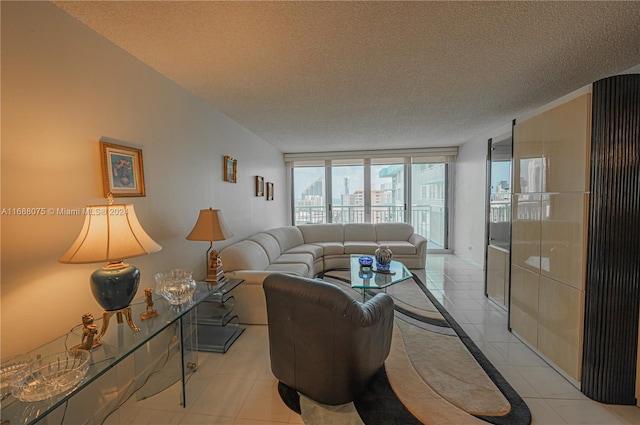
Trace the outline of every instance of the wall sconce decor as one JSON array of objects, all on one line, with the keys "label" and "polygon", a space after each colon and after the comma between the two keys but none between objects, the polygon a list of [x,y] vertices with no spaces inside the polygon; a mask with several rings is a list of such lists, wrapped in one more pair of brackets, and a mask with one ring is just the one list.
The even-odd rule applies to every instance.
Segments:
[{"label": "wall sconce decor", "polygon": [[224,181],[230,182],[232,183],[236,183],[237,171],[237,160],[229,156],[224,156]]},{"label": "wall sconce decor", "polygon": [[120,324],[124,315],[130,328],[135,332],[139,330],[133,322],[130,303],[136,294],[140,279],[140,270],[132,264],[124,263],[122,259],[144,255],[159,251],[162,247],[158,244],[146,233],[137,219],[133,205],[129,204],[111,204],[107,205],[87,205],[84,224],[78,236],[66,253],[59,258],[60,263],[78,264],[108,262],[105,266],[93,272],[90,279],[90,287],[97,302],[104,308],[102,328],[95,341],[100,340],[108,328],[110,318],[115,314]]},{"label": "wall sconce decor", "polygon": [[264,196],[264,177],[260,176],[256,176],[255,179],[255,186],[256,196],[260,197]]},{"label": "wall sconce decor", "polygon": [[266,199],[267,201],[271,201],[274,200],[274,183],[271,182],[267,182],[266,185]]},{"label": "wall sconce decor", "polygon": [[142,150],[125,146],[100,141],[104,196],[108,197],[110,193],[114,197],[142,197],[146,196],[142,155]]},{"label": "wall sconce decor", "polygon": [[210,241],[210,246],[206,253],[207,263],[207,273],[206,282],[224,282],[226,279],[223,272],[222,261],[217,252],[213,247],[213,242],[227,239],[233,236],[233,234],[227,225],[225,221],[221,210],[209,208],[200,210],[199,216],[195,225],[190,233],[186,238],[187,240],[198,241]]}]

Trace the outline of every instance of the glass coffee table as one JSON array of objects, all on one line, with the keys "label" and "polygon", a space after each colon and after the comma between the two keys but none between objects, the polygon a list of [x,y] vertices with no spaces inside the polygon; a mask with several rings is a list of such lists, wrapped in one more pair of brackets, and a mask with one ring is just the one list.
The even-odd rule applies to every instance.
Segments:
[{"label": "glass coffee table", "polygon": [[388,272],[377,272],[375,269],[375,258],[369,271],[360,267],[359,258],[364,255],[350,255],[350,268],[351,288],[361,290],[364,302],[367,289],[384,289],[390,286],[413,277],[412,273],[406,268],[402,262],[392,260]]}]

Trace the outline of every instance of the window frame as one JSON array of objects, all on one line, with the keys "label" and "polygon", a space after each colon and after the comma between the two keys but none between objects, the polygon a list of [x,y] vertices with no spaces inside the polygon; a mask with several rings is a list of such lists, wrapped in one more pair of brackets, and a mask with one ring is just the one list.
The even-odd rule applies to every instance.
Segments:
[{"label": "window frame", "polygon": [[457,153],[457,148],[452,148],[432,148],[412,150],[375,151],[324,153],[285,154],[285,163],[288,170],[288,182],[290,186],[290,208],[291,213],[290,222],[296,225],[296,202],[294,193],[295,183],[295,169],[299,167],[323,166],[325,170],[324,186],[325,206],[325,223],[332,223],[333,196],[332,189],[332,167],[348,165],[353,162],[355,166],[364,164],[364,172],[363,179],[365,198],[365,205],[364,222],[371,223],[371,165],[385,164],[386,159],[390,165],[404,163],[404,209],[403,222],[412,223],[412,165],[421,164],[426,169],[430,163],[441,163],[445,165],[444,180],[444,206],[445,210],[443,230],[444,234],[444,248],[429,247],[428,252],[452,252],[450,245],[452,232],[450,226],[452,222],[453,206],[453,175]]}]

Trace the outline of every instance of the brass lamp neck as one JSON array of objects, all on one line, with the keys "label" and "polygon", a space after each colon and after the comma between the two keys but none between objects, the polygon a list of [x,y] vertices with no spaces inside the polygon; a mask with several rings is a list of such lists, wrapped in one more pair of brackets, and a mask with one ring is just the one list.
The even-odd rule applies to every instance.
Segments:
[{"label": "brass lamp neck", "polygon": [[102,267],[102,270],[116,270],[128,267],[129,265],[128,263],[124,263],[123,260],[115,260],[110,262],[106,265]]}]

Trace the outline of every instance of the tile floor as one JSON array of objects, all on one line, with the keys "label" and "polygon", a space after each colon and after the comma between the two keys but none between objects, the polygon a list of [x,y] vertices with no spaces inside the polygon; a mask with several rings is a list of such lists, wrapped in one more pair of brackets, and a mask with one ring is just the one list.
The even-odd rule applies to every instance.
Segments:
[{"label": "tile floor", "polygon": [[427,277],[425,284],[514,388],[523,398],[532,412],[532,423],[538,425],[588,424],[607,425],[630,424],[640,424],[640,408],[633,406],[615,406],[598,403],[584,396],[579,390],[560,375],[517,338],[507,331],[507,314],[504,310],[484,296],[484,272],[477,266],[459,257],[452,255],[428,255],[426,271]]},{"label": "tile floor", "polygon": [[[418,275],[523,398],[531,410],[535,425],[591,424],[605,425],[640,424],[640,408],[632,406],[618,406],[604,405],[588,399],[515,337],[506,330],[507,313],[483,295],[483,271],[475,265],[453,255],[429,254],[426,271],[417,271]],[[187,408],[179,406],[179,387],[175,386],[153,397],[140,401],[129,401],[113,416],[107,420],[106,424],[207,424],[236,425],[303,424],[301,417],[288,409],[282,402],[277,392],[277,382],[270,372],[266,326],[250,326],[226,354],[200,353],[200,367],[187,384]]]}]

